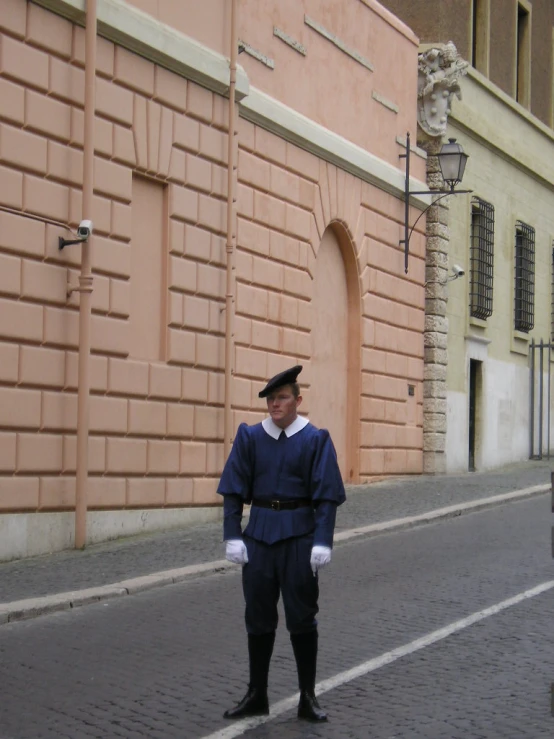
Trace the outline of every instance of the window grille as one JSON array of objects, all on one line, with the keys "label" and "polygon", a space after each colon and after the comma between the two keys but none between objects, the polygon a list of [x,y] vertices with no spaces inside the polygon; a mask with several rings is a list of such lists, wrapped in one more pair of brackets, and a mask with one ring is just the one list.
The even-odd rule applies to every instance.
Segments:
[{"label": "window grille", "polygon": [[493,305],[494,236],[494,206],[475,196],[472,200],[471,225],[470,265],[470,315],[484,320],[492,315]]},{"label": "window grille", "polygon": [[515,236],[515,307],[514,326],[517,331],[529,332],[534,326],[534,283],[535,261],[535,228],[517,220]]}]

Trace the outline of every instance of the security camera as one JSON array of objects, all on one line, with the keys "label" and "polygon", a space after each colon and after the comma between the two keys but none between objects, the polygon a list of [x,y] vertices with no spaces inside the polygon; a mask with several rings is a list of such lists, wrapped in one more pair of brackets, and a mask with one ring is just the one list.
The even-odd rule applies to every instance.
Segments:
[{"label": "security camera", "polygon": [[89,220],[82,220],[79,225],[77,229],[77,234],[80,238],[85,240],[90,236],[93,230],[93,222]]},{"label": "security camera", "polygon": [[[439,284],[446,284],[452,281],[456,280],[461,277],[465,274],[465,270],[461,266],[454,264],[451,268],[452,274],[447,277],[441,281],[439,281]],[[429,282],[425,285],[430,284]]]},{"label": "security camera", "polygon": [[77,229],[77,239],[66,239],[60,236],[58,239],[58,246],[59,250],[63,250],[66,246],[78,244],[82,244],[87,241],[93,231],[93,222],[89,220],[82,220]]}]

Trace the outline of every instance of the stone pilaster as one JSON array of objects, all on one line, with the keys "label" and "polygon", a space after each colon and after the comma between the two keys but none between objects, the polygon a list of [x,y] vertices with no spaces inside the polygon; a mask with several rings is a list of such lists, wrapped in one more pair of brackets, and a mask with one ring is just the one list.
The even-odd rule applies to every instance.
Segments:
[{"label": "stone pilaster", "polygon": [[[427,215],[426,274],[424,349],[423,417],[423,472],[429,474],[444,473],[446,469],[445,449],[447,420],[446,411],[447,386],[446,382],[447,364],[447,345],[448,323],[447,313],[448,285],[446,281],[448,274],[448,250],[449,242],[448,211],[447,197],[429,208]],[[441,139],[435,138],[417,142],[419,146],[427,151],[427,183],[430,190],[440,190],[443,184],[437,157],[442,144]]]},{"label": "stone pilaster", "polygon": [[[450,237],[448,223],[448,197],[428,209],[426,232],[427,239],[426,248],[424,356],[423,411],[423,468],[425,473],[442,473],[446,471],[446,458],[445,454],[447,418],[446,412],[447,384],[447,344],[448,326],[447,311],[448,289],[448,249]],[[442,145],[442,137],[446,134],[448,117],[454,97],[461,98],[460,80],[467,74],[469,64],[460,57],[453,42],[449,41],[420,53],[418,57],[418,145],[427,152],[427,183],[429,190],[442,190],[443,182],[437,157]]]}]

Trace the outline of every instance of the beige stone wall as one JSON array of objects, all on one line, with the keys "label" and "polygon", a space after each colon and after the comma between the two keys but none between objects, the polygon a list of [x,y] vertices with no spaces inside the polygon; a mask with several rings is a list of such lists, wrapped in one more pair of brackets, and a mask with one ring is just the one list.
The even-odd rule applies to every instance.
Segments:
[{"label": "beige stone wall", "polygon": [[[455,107],[448,134],[456,137],[469,155],[463,186],[494,207],[493,314],[485,320],[470,316],[471,263],[470,256],[471,194],[450,198],[451,234],[449,265],[458,263],[466,270],[466,276],[448,284],[448,430],[447,434],[448,472],[467,470],[469,367],[470,359],[482,362],[482,387],[478,396],[476,454],[477,470],[528,459],[530,431],[530,342],[549,341],[552,329],[552,251],[554,243],[554,198],[551,185],[554,175],[551,152],[554,140],[552,132],[477,73],[471,73],[464,82],[464,97]],[[514,271],[515,227],[518,220],[535,228],[534,309],[534,328],[527,333],[514,330]],[[548,406],[544,401],[545,427]],[[548,379],[545,374],[545,396]]]},{"label": "beige stone wall", "polygon": [[[382,4],[396,14],[418,35],[422,44],[446,43],[452,40],[461,56],[472,64],[494,84],[513,99],[517,99],[518,20],[518,7],[526,9],[529,14],[529,44],[522,43],[522,54],[530,49],[528,78],[522,104],[547,126],[553,126],[553,79],[554,69],[552,45],[552,30],[554,23],[554,5],[546,0],[481,0],[477,3],[466,0],[382,0]],[[474,48],[474,22],[478,40]],[[475,49],[478,58],[471,58]],[[477,18],[473,18],[473,11],[477,11]]]},{"label": "beige stone wall", "polygon": [[[223,408],[227,123],[227,101],[219,95],[103,38],[98,38],[98,49],[93,257],[92,336],[88,506],[98,509],[217,505],[215,490],[223,462]],[[311,407],[310,343],[313,278],[319,244],[328,226],[336,229],[350,282],[348,330],[361,342],[349,349],[350,417],[356,421],[347,438],[356,440],[355,463],[347,473],[355,480],[422,471],[422,403],[424,299],[424,236],[418,231],[412,238],[410,275],[405,277],[399,243],[404,208],[399,198],[241,118],[238,127],[238,171],[234,409],[234,423],[260,421],[264,410],[256,394],[265,379],[293,362],[305,364],[305,411]],[[78,292],[67,298],[67,286],[76,286],[81,247],[58,248],[58,237],[69,234],[56,221],[75,227],[82,218],[84,33],[81,27],[33,3],[11,0],[0,18],[0,511],[71,510],[75,500]],[[159,262],[137,259],[146,227],[158,232]],[[159,341],[146,341],[139,328],[144,319],[159,333]],[[159,306],[159,314],[144,311],[144,300]]]}]

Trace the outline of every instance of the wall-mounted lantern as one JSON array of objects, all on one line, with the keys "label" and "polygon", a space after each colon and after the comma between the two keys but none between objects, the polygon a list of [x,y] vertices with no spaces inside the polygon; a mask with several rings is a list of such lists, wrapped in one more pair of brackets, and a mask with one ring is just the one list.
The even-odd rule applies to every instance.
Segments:
[{"label": "wall-mounted lantern", "polygon": [[[405,273],[408,273],[409,241],[414,229],[420,219],[430,207],[445,197],[452,195],[472,193],[472,190],[454,190],[455,186],[462,181],[468,156],[463,150],[462,146],[452,138],[442,146],[437,156],[443,179],[449,190],[410,191],[409,187],[410,167],[410,133],[407,132],[406,153],[399,156],[406,159],[405,178],[405,190],[404,197],[405,203],[404,238],[398,242],[404,245],[405,263]],[[438,195],[420,214],[410,229],[409,223],[409,201],[410,195]]]}]

